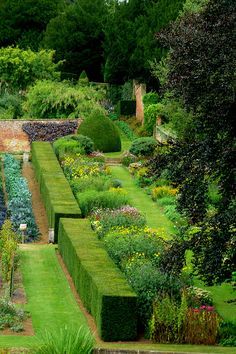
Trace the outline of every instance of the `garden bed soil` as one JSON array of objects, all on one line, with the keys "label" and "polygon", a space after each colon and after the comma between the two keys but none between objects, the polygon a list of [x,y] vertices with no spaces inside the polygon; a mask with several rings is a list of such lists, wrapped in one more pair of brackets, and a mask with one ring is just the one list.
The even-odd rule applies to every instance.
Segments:
[{"label": "garden bed soil", "polygon": [[35,175],[33,167],[31,163],[29,162],[24,162],[22,168],[22,175],[26,178],[28,183],[29,189],[32,195],[32,206],[36,222],[38,226],[41,235],[39,240],[36,242],[39,244],[43,244],[48,243],[48,224],[47,217],[44,205],[41,196],[38,183],[35,177]]}]

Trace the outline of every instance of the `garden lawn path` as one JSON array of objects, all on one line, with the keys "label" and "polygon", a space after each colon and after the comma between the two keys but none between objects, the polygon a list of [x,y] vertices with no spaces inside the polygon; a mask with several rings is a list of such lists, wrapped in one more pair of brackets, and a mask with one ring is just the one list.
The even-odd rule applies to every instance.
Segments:
[{"label": "garden lawn path", "polygon": [[[66,326],[72,326],[78,328],[82,325],[89,328],[85,317],[77,304],[66,278],[57,258],[54,245],[47,245],[25,244],[20,246],[21,258],[21,270],[28,303],[23,307],[30,312],[35,333],[38,334],[46,329],[53,329]],[[22,347],[26,348],[35,343],[35,336],[0,336],[0,348]]]},{"label": "garden lawn path", "polygon": [[170,238],[175,232],[175,226],[164,214],[162,209],[154,202],[151,199],[140,187],[136,185],[134,180],[127,169],[125,167],[117,165],[118,166],[109,166],[113,178],[119,179],[122,183],[122,185],[128,193],[128,198],[132,206],[136,207],[137,209],[145,215],[147,221],[147,225],[151,228],[156,229],[163,232],[163,235],[166,235],[166,238]]}]

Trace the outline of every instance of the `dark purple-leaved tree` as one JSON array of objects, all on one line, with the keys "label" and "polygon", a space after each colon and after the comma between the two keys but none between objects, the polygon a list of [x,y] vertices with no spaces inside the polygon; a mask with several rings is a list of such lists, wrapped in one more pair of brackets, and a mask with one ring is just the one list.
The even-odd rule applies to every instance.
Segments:
[{"label": "dark purple-leaved tree", "polygon": [[[207,5],[200,13],[187,13],[176,21],[168,31],[161,32],[157,36],[158,40],[166,47],[170,48],[170,53],[167,61],[168,71],[166,89],[172,92],[175,99],[181,98],[187,110],[193,112],[192,131],[191,139],[187,138],[178,144],[178,152],[175,156],[175,161],[172,167],[172,173],[178,175],[180,190],[179,207],[198,227],[189,240],[191,247],[194,252],[194,260],[195,266],[201,278],[209,283],[219,282],[229,278],[236,265],[235,204],[235,170],[234,166],[235,138],[235,97],[236,47],[236,4],[234,0],[210,0]],[[210,215],[206,213],[208,196],[207,187],[209,178],[217,182],[220,196],[215,211]]]}]

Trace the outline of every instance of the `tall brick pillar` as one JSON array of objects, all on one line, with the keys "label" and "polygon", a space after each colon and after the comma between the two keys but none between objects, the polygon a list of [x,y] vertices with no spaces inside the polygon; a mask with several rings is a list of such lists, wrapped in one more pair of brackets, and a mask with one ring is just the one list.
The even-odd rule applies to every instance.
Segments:
[{"label": "tall brick pillar", "polygon": [[143,124],[144,122],[144,112],[143,97],[146,93],[146,84],[140,83],[134,80],[134,92],[136,99],[136,119]]}]

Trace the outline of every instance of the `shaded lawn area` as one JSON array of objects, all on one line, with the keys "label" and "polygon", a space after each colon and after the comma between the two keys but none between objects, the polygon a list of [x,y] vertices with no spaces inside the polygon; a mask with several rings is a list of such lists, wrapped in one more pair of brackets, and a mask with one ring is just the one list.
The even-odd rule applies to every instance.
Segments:
[{"label": "shaded lawn area", "polygon": [[[32,319],[34,330],[36,335],[46,329],[64,327],[65,325],[79,327],[83,325],[88,327],[86,320],[75,300],[68,283],[55,254],[55,247],[51,245],[26,245],[21,246],[21,268],[23,277],[23,281],[28,301],[27,305],[25,305],[25,309],[30,312]],[[31,336],[0,336],[0,347],[10,348],[11,347],[28,347],[36,342],[35,337]]]},{"label": "shaded lawn area", "polygon": [[173,223],[165,216],[160,207],[158,207],[157,203],[153,202],[149,196],[139,187],[136,185],[134,180],[127,169],[121,166],[109,166],[113,177],[121,180],[123,186],[127,192],[130,203],[146,216],[147,224],[150,228],[158,229],[162,232],[164,229],[169,239],[174,232],[175,234],[175,227]]}]

